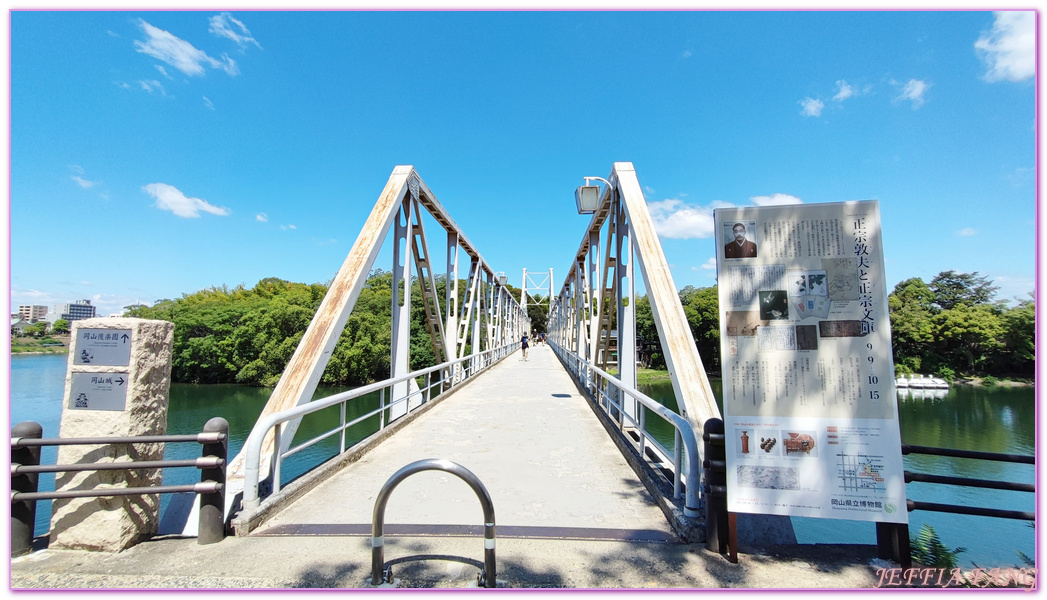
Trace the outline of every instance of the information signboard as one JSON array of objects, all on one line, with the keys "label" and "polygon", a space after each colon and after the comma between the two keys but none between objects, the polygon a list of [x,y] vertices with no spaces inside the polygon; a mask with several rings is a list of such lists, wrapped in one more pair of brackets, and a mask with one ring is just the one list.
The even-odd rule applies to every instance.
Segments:
[{"label": "information signboard", "polygon": [[128,374],[120,372],[91,373],[83,372],[72,372],[71,377],[71,384],[68,409],[73,410],[90,410],[125,411],[128,385]]},{"label": "information signboard", "polygon": [[95,329],[77,328],[74,343],[74,365],[109,366],[128,366],[130,361],[132,329]]},{"label": "information signboard", "polygon": [[907,515],[878,204],[875,200],[826,204],[716,209],[714,215],[716,238],[729,511],[906,523]]}]

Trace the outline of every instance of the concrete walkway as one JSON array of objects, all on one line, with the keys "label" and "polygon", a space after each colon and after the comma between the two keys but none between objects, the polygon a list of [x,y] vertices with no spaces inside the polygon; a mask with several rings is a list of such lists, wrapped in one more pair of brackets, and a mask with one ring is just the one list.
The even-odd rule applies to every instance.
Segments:
[{"label": "concrete walkway", "polygon": [[[394,471],[418,459],[445,458],[467,467],[482,481],[493,499],[497,526],[497,578],[507,587],[661,588],[771,587],[775,588],[872,587],[878,578],[868,565],[875,555],[874,546],[797,546],[764,549],[758,554],[742,554],[736,566],[703,547],[676,541],[664,517],[548,347],[536,347],[525,362],[517,352],[277,514],[249,536],[200,547],[194,539],[159,537],[117,554],[45,550],[11,561],[12,588],[233,588],[370,587],[370,528],[376,495]],[[406,479],[394,490],[386,510],[385,560],[403,587],[473,587],[483,558],[482,509],[474,493],[458,477],[440,472],[421,472]]]},{"label": "concrete walkway", "polygon": [[[666,518],[623,457],[548,346],[532,348],[526,362],[518,351],[438,405],[268,521],[261,529],[298,525],[370,524],[377,495],[390,476],[405,465],[421,459],[444,458],[460,464],[477,475],[492,497],[499,529],[509,526],[616,529],[653,531],[672,536]],[[386,510],[386,524],[442,524],[483,525],[483,514],[478,499],[463,481],[449,473],[426,471],[407,478],[393,492]]]}]

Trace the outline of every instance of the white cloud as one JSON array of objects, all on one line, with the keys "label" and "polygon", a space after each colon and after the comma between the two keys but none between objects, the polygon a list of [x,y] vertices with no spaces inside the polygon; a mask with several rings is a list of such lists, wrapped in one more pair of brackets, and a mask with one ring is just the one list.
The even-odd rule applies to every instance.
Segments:
[{"label": "white cloud", "polygon": [[749,200],[758,206],[764,206],[787,205],[801,204],[804,202],[799,198],[791,195],[779,193],[776,193],[769,196],[753,196]]},{"label": "white cloud", "polygon": [[902,92],[898,98],[899,101],[906,100],[912,101],[912,109],[918,109],[924,102],[924,95],[931,85],[924,82],[926,81],[911,79],[903,86]]},{"label": "white cloud", "polygon": [[702,264],[699,268],[703,270],[711,270],[716,271],[716,257],[710,257],[706,262]]},{"label": "white cloud", "polygon": [[855,91],[853,87],[848,84],[845,80],[838,80],[836,83],[838,89],[838,93],[832,99],[841,102],[855,95]]},{"label": "white cloud", "polygon": [[177,37],[168,32],[155,27],[140,19],[139,23],[147,37],[145,42],[137,40],[133,43],[137,51],[162,61],[190,76],[201,76],[205,74],[205,67],[224,70],[231,75],[235,75],[239,72],[235,62],[227,56],[223,54],[223,60],[214,59],[188,42]]},{"label": "white cloud", "polygon": [[268,216],[266,213],[262,212],[263,213],[258,213],[255,218],[257,222],[264,222],[262,223],[268,222]]},{"label": "white cloud", "polygon": [[70,168],[74,173],[71,177],[71,179],[84,189],[89,189],[102,183],[98,181],[91,181],[80,177],[85,174],[85,170],[78,165],[71,165]]},{"label": "white cloud", "polygon": [[151,183],[142,188],[146,193],[155,198],[157,208],[170,211],[177,216],[185,218],[198,218],[201,211],[216,215],[223,216],[230,214],[230,209],[223,207],[217,207],[199,198],[188,197],[178,189],[165,183]]},{"label": "white cloud", "polygon": [[973,228],[967,227],[969,228],[964,228],[956,232],[956,235],[963,237],[973,236],[977,234],[977,231]]},{"label": "white cloud", "polygon": [[667,199],[662,201],[648,202],[648,208],[656,231],[661,237],[679,239],[708,238],[713,236],[713,219],[712,206],[706,207],[688,205],[677,199]]},{"label": "white cloud", "polygon": [[142,89],[150,93],[155,91],[159,91],[161,95],[166,97],[166,91],[162,84],[157,80],[142,80],[138,82]]},{"label": "white cloud", "polygon": [[[228,12],[223,13],[210,17],[210,26],[209,31],[216,36],[228,38],[238,44],[242,50],[249,43],[261,48],[260,44],[251,36],[250,32],[242,22],[236,19]],[[233,27],[229,27],[231,22],[239,32],[235,31]]]},{"label": "white cloud", "polygon": [[169,75],[164,67],[160,65],[155,65],[155,67],[165,78],[169,79],[173,79],[173,77]]},{"label": "white cloud", "polygon": [[296,226],[292,224],[287,224],[289,225],[280,225],[280,229],[283,230],[288,230],[288,229],[292,230],[296,230],[297,228]]},{"label": "white cloud", "polygon": [[993,31],[984,33],[974,44],[977,53],[988,69],[984,79],[991,82],[1004,80],[1017,82],[1034,77],[1036,68],[1036,32],[1035,13],[1031,11],[1000,11],[994,13]]},{"label": "white cloud", "polygon": [[1017,301],[1029,300],[1029,294],[1034,292],[1036,287],[1036,283],[1034,279],[1024,277],[1002,276],[991,277],[993,284],[999,288],[996,293],[996,298],[1004,300],[1010,305],[1015,305]]},{"label": "white cloud", "polygon": [[85,189],[89,189],[94,186],[99,184],[101,182],[85,180],[79,176],[75,175],[70,178],[82,188]]},{"label": "white cloud", "polygon": [[819,100],[807,97],[800,101],[802,108],[801,114],[808,116],[819,117],[825,105]]},{"label": "white cloud", "polygon": [[214,106],[211,100],[205,96],[203,96],[203,101],[206,107],[211,110],[214,110]]},{"label": "white cloud", "polygon": [[682,53],[681,57],[687,59],[685,58],[689,58],[694,55],[693,54],[690,50],[687,50]]}]

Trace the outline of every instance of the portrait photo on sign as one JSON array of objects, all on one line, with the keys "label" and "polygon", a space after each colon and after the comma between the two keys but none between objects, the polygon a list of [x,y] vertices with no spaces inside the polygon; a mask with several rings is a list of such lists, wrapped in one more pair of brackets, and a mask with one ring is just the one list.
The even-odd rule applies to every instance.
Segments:
[{"label": "portrait photo on sign", "polygon": [[743,258],[754,258],[758,256],[758,241],[756,237],[756,221],[734,221],[723,223],[724,255],[726,259]]}]

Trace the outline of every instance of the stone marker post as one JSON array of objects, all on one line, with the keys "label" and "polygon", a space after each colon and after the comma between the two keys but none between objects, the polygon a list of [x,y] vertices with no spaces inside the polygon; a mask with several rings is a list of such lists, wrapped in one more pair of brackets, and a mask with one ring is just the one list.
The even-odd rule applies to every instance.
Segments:
[{"label": "stone marker post", "polygon": [[[166,434],[174,327],[171,322],[131,318],[93,318],[73,322],[60,433],[61,438],[123,437]],[[49,547],[103,551],[121,551],[157,533],[159,521],[159,494],[54,500]],[[142,444],[74,445],[59,447],[58,464],[163,460],[163,443]],[[56,477],[56,491],[74,491],[104,488],[128,488],[161,485],[162,469],[60,473]]]}]

